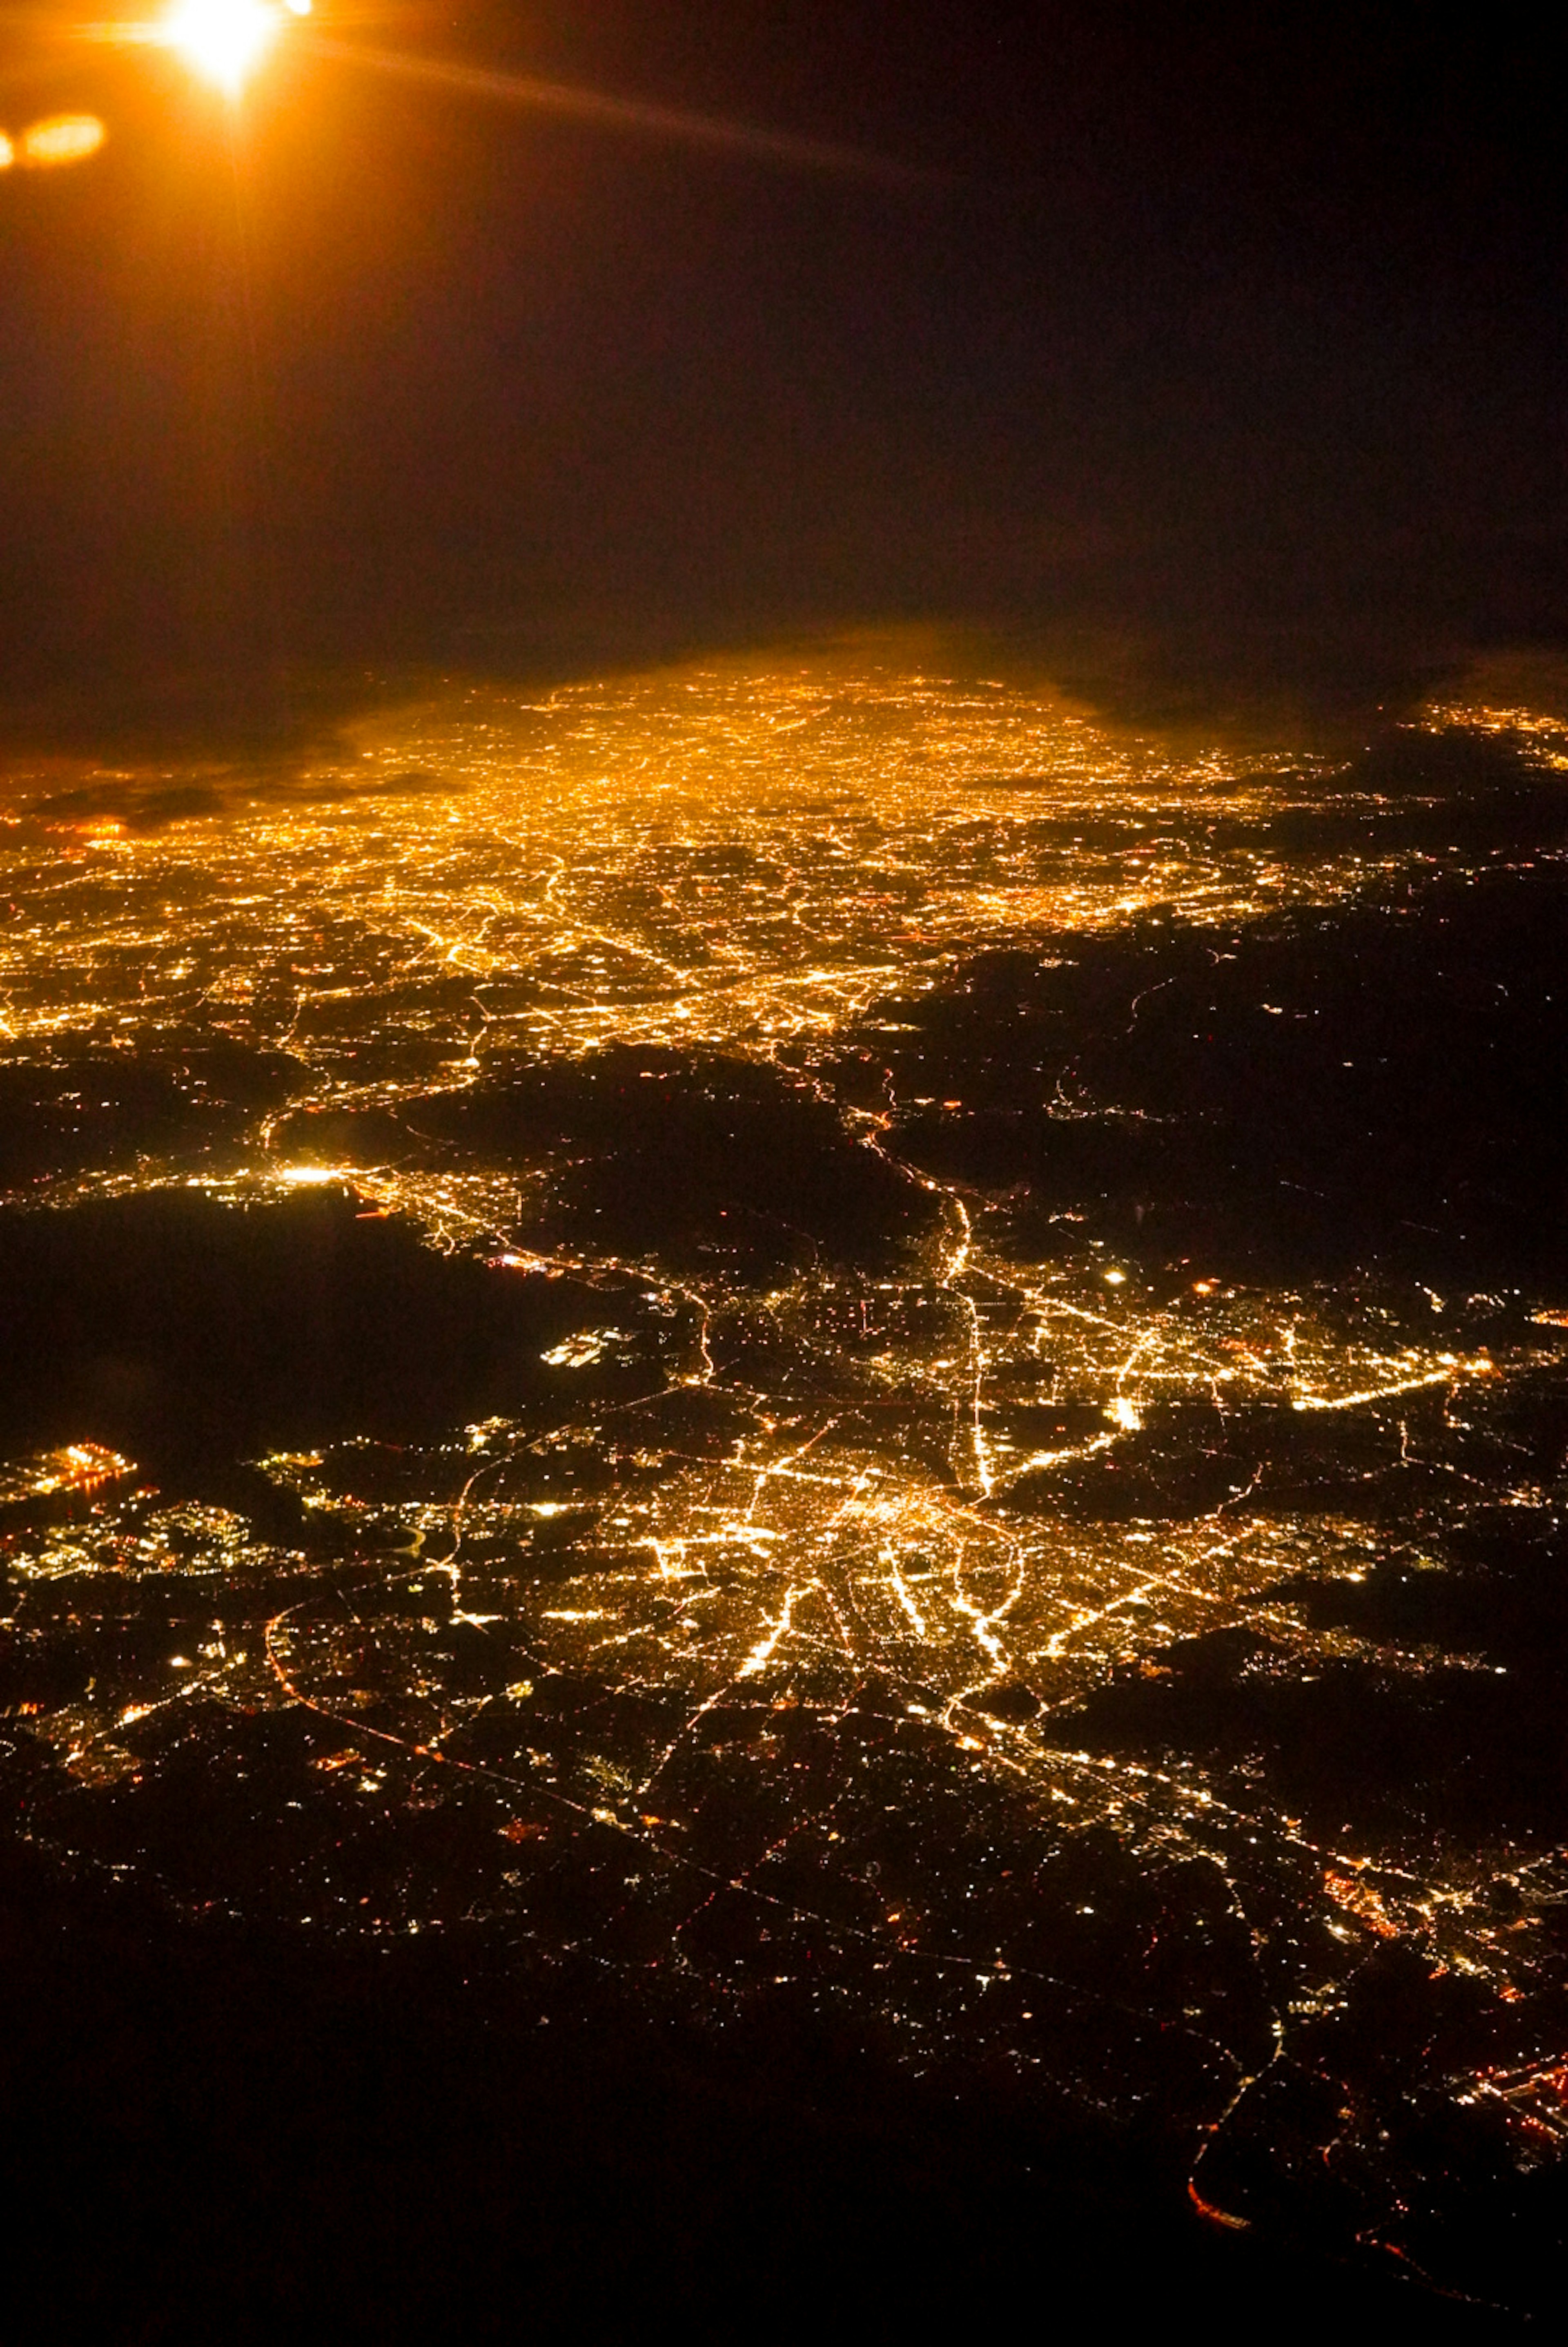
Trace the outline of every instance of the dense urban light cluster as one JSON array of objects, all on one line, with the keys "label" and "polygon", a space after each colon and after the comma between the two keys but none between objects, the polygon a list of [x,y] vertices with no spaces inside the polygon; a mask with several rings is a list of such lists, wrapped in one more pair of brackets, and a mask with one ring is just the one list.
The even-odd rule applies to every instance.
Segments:
[{"label": "dense urban light cluster", "polygon": [[[1313,2158],[1338,2175],[1359,2233],[1408,2249],[1436,2191],[1390,2118],[1400,2097],[1501,2124],[1517,2161],[1546,2157],[1564,2137],[1562,1915],[1568,1851],[1546,1830],[1467,1826],[1399,1770],[1437,1706],[1491,1721],[1508,1668],[1433,1603],[1458,1542],[1554,1535],[1562,1485],[1527,1431],[1563,1389],[1568,1296],[1453,1292],[1368,1264],[1350,1277],[1247,1276],[1159,1231],[1152,1180],[1120,1220],[1009,1173],[975,1172],[962,1150],[1023,1112],[944,1090],[956,1059],[921,1022],[1015,962],[1049,976],[1085,938],[1196,936],[1216,960],[1242,936],[1496,868],[1362,777],[1298,762],[1177,756],[1001,683],[959,686],[866,661],[696,669],[511,704],[454,695],[366,733],[354,758],[298,776],[94,774],[17,805],[5,854],[5,1067],[43,1079],[47,1142],[9,1211],[46,1218],[175,1191],[256,1217],[288,1199],[384,1222],[543,1312],[529,1391],[475,1420],[253,1450],[239,1482],[175,1491],[121,1448],[112,1409],[3,1469],[7,1605],[25,1683],[13,1717],[39,1756],[27,1829],[76,1860],[141,1870],[182,1901],[264,1911],[333,1933],[484,1930],[708,2004],[799,1996],[860,2018],[920,2067],[988,2056],[1117,2112],[1157,2103],[1189,2130],[1199,2204],[1242,2221]],[[1068,1040],[1028,1111],[1050,1137],[1161,1131],[1159,1112],[1096,1095]],[[1353,2056],[1365,1984],[1397,1960],[1426,1998],[1419,2048]],[[197,1847],[171,1826],[197,1768],[226,1833]],[[1029,1073],[1025,1010],[973,1063]],[[1562,733],[1497,718],[1559,764]],[[1446,711],[1432,726],[1489,731],[1489,712]],[[134,1067],[163,1086],[131,1101],[116,1072]],[[1105,1013],[1131,1033],[1144,995]],[[1260,1026],[1309,1013],[1262,1000]]]}]

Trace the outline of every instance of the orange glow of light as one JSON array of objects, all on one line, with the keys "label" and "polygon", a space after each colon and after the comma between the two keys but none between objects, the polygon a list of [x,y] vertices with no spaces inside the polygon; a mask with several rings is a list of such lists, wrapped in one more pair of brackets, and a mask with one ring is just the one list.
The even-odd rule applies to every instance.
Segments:
[{"label": "orange glow of light", "polygon": [[1210,2202],[1201,2195],[1193,2180],[1189,2178],[1187,2188],[1188,2198],[1199,2216],[1208,2222],[1225,2229],[1238,2231],[1250,2229],[1249,2220],[1233,2214]]},{"label": "orange glow of light", "polygon": [[1353,1915],[1380,1937],[1392,1938],[1399,1936],[1400,1926],[1389,1917],[1380,1898],[1372,1885],[1354,1876],[1330,1870],[1325,1876],[1325,1891],[1339,1907]]},{"label": "orange glow of light", "polygon": [[11,167],[15,159],[15,149],[12,141],[6,134],[0,132],[0,170]]},{"label": "orange glow of light", "polygon": [[285,19],[280,10],[263,0],[176,0],[157,36],[167,46],[178,51],[195,70],[231,97],[237,97],[248,76],[273,43]]},{"label": "orange glow of light", "polygon": [[103,122],[91,115],[69,115],[50,118],[31,126],[22,133],[15,147],[8,138],[4,141],[5,163],[16,159],[25,166],[48,169],[86,160],[103,145],[107,133]]}]

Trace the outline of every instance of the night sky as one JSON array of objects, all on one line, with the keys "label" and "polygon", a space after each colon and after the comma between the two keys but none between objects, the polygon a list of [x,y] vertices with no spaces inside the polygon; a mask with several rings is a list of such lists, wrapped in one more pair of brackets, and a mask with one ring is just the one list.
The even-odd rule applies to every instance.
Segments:
[{"label": "night sky", "polygon": [[290,36],[229,112],[171,56],[40,39],[64,11],[11,22],[5,34],[4,118],[91,107],[111,135],[91,165],[0,185],[4,732],[14,750],[305,733],[412,674],[570,675],[626,659],[911,618],[986,622],[1090,696],[1152,709],[1390,704],[1479,648],[1557,641],[1563,614],[1563,243],[1554,44],[1526,12],[1083,5],[621,0],[605,6],[321,9],[311,30],[332,41],[536,77],[857,149],[905,173],[809,167],[590,122],[324,58]]}]

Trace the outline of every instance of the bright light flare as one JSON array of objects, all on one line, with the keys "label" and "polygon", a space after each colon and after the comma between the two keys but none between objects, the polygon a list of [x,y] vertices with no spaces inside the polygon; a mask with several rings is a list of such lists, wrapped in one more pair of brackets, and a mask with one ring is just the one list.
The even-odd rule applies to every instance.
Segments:
[{"label": "bright light flare", "polygon": [[[232,97],[237,97],[248,76],[271,46],[286,20],[284,10],[265,0],[178,0],[162,22],[158,38],[181,55],[197,72]],[[288,0],[288,13],[298,16],[309,13],[311,0]]]},{"label": "bright light flare", "polygon": [[32,126],[23,133],[20,142],[23,162],[33,166],[47,168],[84,160],[97,150],[106,137],[104,123],[89,114],[54,117]]},{"label": "bright light flare", "polygon": [[31,126],[15,138],[0,132],[0,170],[15,165],[34,168],[52,168],[85,160],[101,148],[106,136],[105,125],[96,117],[85,115],[52,117]]}]

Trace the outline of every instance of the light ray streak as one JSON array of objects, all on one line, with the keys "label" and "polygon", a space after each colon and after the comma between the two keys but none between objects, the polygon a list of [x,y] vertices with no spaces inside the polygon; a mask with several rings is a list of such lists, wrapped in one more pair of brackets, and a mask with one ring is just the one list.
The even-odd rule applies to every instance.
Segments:
[{"label": "light ray streak", "polygon": [[908,189],[938,184],[935,174],[851,146],[766,128],[679,108],[616,96],[570,84],[403,52],[369,48],[313,35],[296,37],[294,45],[321,58],[504,104],[537,110],[610,129],[728,152],[785,169],[827,173]]}]

